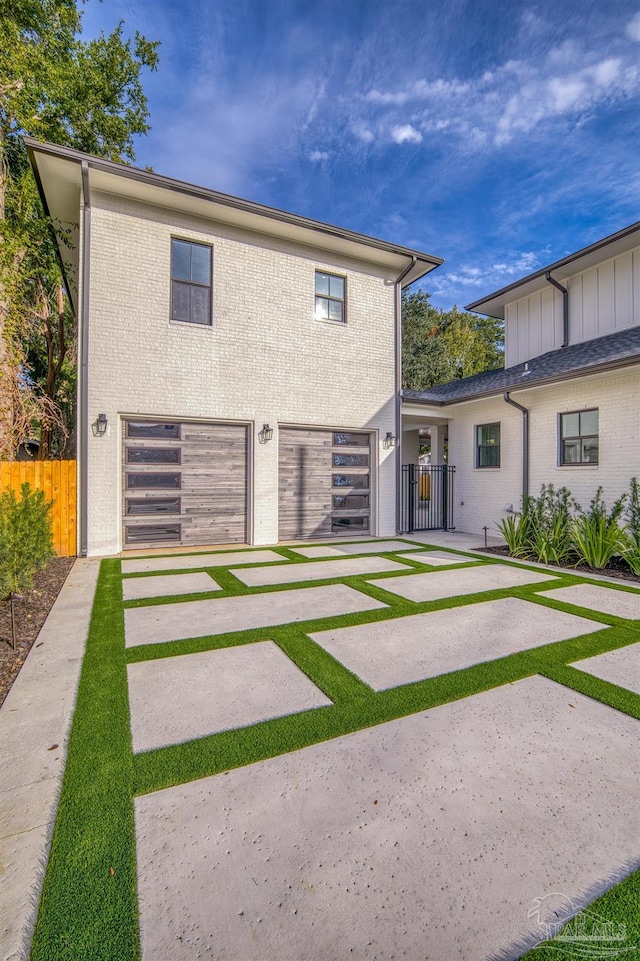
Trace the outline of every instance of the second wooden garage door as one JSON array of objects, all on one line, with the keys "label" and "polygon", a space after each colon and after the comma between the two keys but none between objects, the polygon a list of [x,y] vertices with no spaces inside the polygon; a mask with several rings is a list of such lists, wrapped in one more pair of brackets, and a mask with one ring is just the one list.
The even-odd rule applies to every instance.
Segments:
[{"label": "second wooden garage door", "polygon": [[247,428],[241,425],[129,419],[124,421],[123,454],[123,549],[171,545],[201,545],[246,542],[247,466]]},{"label": "second wooden garage door", "polygon": [[367,432],[289,428],[279,428],[279,538],[283,540],[303,538],[366,534],[370,534],[371,500],[371,435]]}]

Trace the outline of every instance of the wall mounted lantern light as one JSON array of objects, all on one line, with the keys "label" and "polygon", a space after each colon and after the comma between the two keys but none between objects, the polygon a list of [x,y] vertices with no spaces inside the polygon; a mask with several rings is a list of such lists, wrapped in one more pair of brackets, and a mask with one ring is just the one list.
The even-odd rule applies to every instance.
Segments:
[{"label": "wall mounted lantern light", "polygon": [[392,432],[388,431],[384,439],[383,443],[384,449],[390,449],[396,446],[396,439]]},{"label": "wall mounted lantern light", "polygon": [[269,423],[264,423],[262,430],[258,434],[259,441],[261,444],[265,444],[271,440],[273,436],[273,428],[270,428]]},{"label": "wall mounted lantern light", "polygon": [[97,437],[99,436],[103,436],[106,432],[108,424],[107,415],[104,413],[99,413],[97,419],[92,425],[93,435]]}]

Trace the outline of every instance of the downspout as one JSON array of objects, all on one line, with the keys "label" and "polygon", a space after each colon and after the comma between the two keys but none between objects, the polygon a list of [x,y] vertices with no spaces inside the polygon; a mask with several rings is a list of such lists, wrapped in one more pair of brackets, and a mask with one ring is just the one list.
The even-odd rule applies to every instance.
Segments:
[{"label": "downspout", "polygon": [[90,288],[91,207],[90,201],[89,170],[87,161],[83,160],[81,164],[82,178],[82,201],[83,223],[82,254],[82,294],[79,324],[79,335],[80,357],[78,395],[79,419],[79,455],[80,479],[79,506],[80,556],[87,556],[88,548],[88,369],[88,331]]},{"label": "downspout", "polygon": [[400,274],[395,281],[395,361],[394,365],[395,395],[396,481],[396,531],[400,534],[402,525],[401,508],[402,462],[402,423],[401,416],[402,392],[402,281],[415,265],[417,261],[416,256],[412,256],[411,261]]},{"label": "downspout", "polygon": [[568,347],[569,342],[569,313],[568,290],[558,282],[551,276],[550,271],[545,272],[546,280],[562,293],[563,299],[563,339],[562,348]]},{"label": "downspout", "polygon": [[522,486],[523,508],[529,493],[529,410],[515,401],[511,399],[509,391],[505,391],[503,395],[504,401],[522,412],[523,418],[523,425],[522,429],[523,443],[522,474]]}]

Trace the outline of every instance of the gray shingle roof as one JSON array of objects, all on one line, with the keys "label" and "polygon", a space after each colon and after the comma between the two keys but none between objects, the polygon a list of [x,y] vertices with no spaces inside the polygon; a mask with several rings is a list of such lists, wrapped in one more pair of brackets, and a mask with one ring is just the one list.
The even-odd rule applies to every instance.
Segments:
[{"label": "gray shingle roof", "polygon": [[439,405],[451,404],[519,388],[529,387],[551,381],[566,379],[608,367],[623,366],[636,362],[640,363],[640,325],[631,328],[546,353],[521,364],[505,369],[493,370],[421,391],[403,389],[403,398],[407,401],[417,401]]}]

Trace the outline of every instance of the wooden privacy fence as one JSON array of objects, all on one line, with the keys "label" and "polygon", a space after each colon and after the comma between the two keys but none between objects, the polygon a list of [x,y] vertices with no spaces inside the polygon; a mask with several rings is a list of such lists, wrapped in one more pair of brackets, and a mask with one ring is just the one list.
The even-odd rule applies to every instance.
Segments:
[{"label": "wooden privacy fence", "polygon": [[76,460],[54,460],[52,461],[28,461],[0,462],[0,493],[11,488],[19,494],[21,485],[27,481],[33,489],[43,490],[47,500],[53,502],[51,514],[54,548],[59,556],[76,556]]}]

